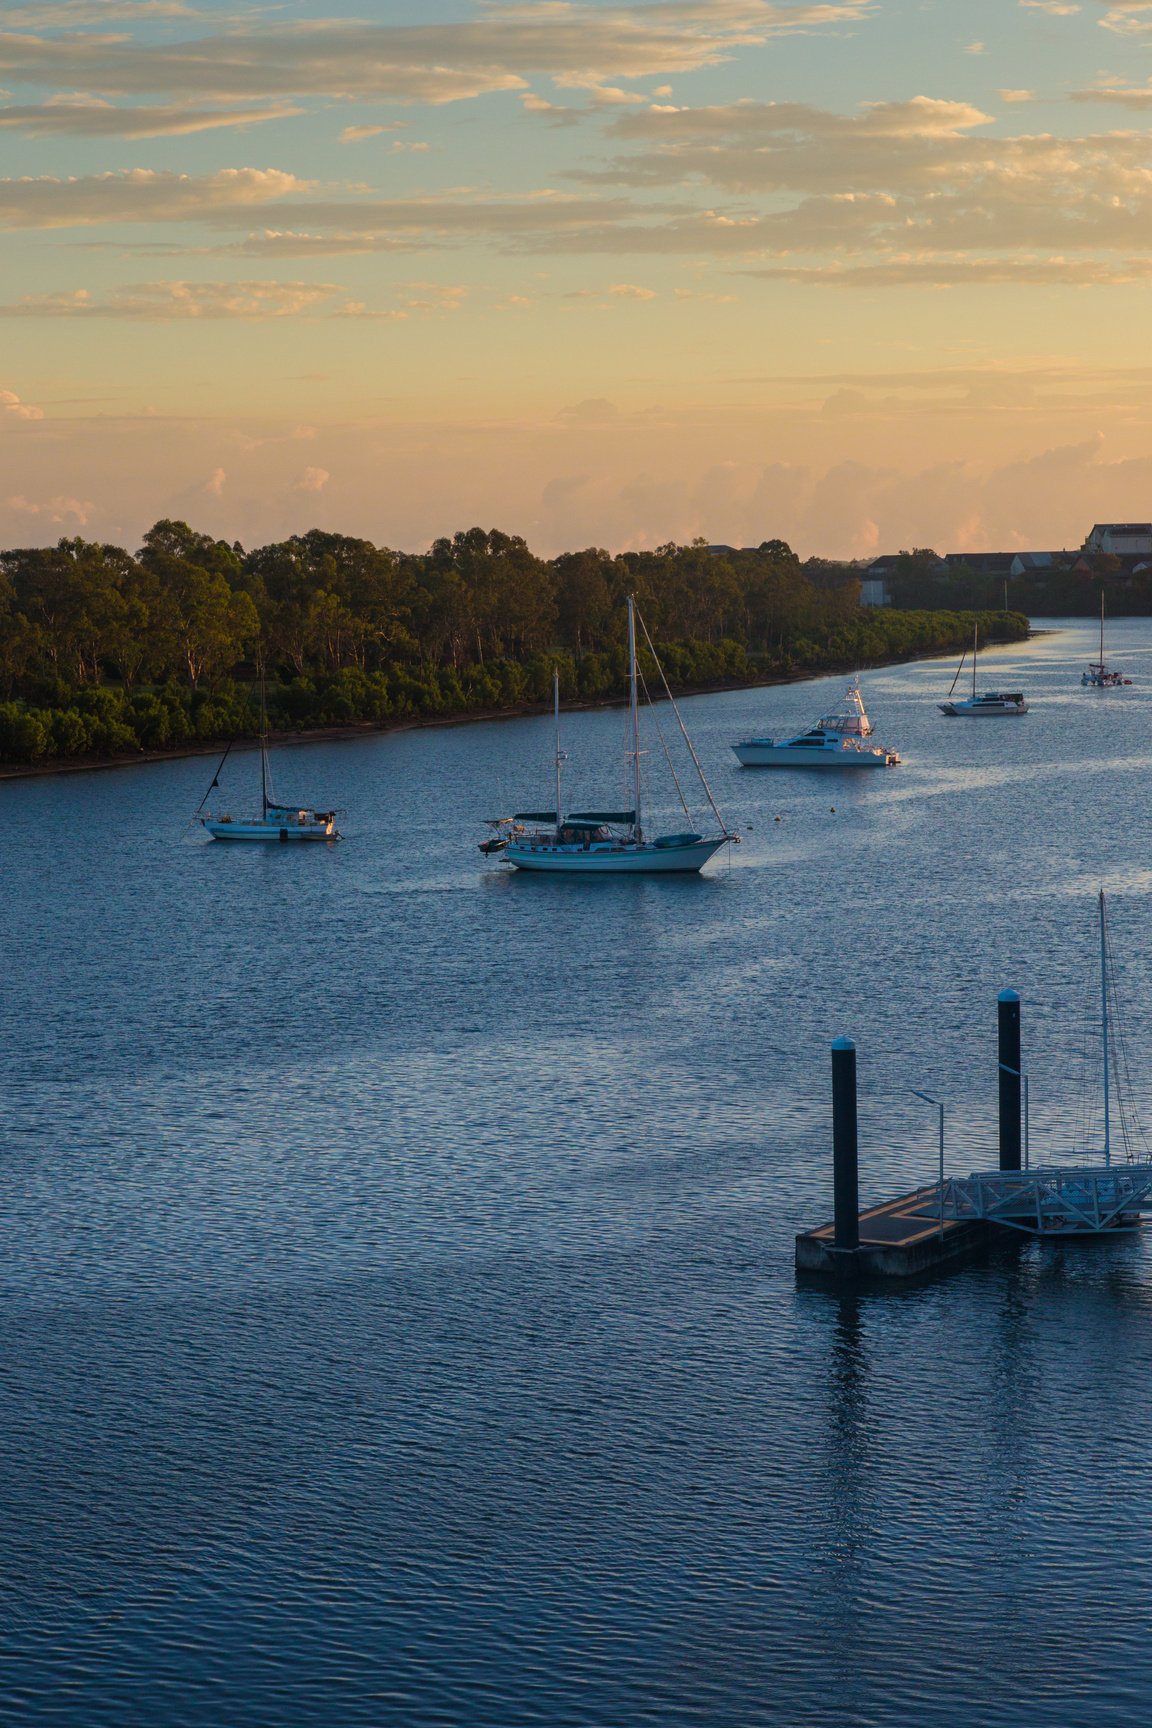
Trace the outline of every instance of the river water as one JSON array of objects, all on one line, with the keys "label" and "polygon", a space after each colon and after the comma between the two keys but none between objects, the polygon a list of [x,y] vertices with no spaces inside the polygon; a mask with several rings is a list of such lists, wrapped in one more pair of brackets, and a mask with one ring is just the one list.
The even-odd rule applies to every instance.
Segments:
[{"label": "river water", "polygon": [[[1028,691],[1030,716],[977,726],[938,715],[954,667],[935,661],[865,675],[878,740],[903,752],[902,767],[851,778],[740,770],[726,746],[750,732],[800,728],[837,697],[842,680],[694,698],[683,709],[721,805],[745,841],[698,879],[587,881],[521,877],[481,861],[482,818],[550,801],[549,720],[421,730],[277,752],[282,794],[346,808],[341,847],[231,849],[183,832],[213,768],[201,759],[3,785],[0,1455],[0,1721],[105,1728],[300,1728],[323,1725],[600,1728],[825,1724],[1129,1724],[1149,1714],[1144,1663],[1152,1586],[1152,1237],[1006,1253],[923,1288],[844,1299],[795,1284],[792,1235],[830,1215],[829,1041],[850,1033],[860,1048],[863,1190],[875,1198],[933,1178],[936,1117],[908,1088],[945,1099],[949,1167],[965,1171],[995,1162],[995,994],[1021,991],[1035,1160],[1098,1145],[1095,891],[1107,889],[1131,1068],[1123,1128],[1152,1118],[1149,779],[1152,772],[1152,620],[1113,624],[1111,650],[1138,681],[1116,694],[1079,688],[1093,630],[1079,623],[987,657],[981,683]],[[620,713],[565,718],[573,803],[621,797]],[[224,787],[239,814],[257,783],[252,754],[229,762]]]}]

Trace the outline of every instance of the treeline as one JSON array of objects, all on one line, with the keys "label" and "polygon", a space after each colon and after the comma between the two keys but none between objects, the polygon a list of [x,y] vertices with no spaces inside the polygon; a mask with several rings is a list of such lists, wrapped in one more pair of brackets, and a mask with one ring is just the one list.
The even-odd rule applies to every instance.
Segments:
[{"label": "treeline", "polygon": [[1098,616],[1102,592],[1109,616],[1152,616],[1152,559],[1148,568],[1136,567],[1144,561],[1129,555],[1068,553],[1051,565],[1023,571],[1019,576],[990,575],[961,563],[946,566],[932,549],[915,549],[898,555],[886,579],[892,604],[899,608],[992,609],[1002,604],[1006,582],[1011,607],[1031,617]]},{"label": "treeline", "polygon": [[[258,728],[257,677],[263,668],[272,729],[297,730],[493,710],[545,701],[558,665],[564,698],[609,699],[623,693],[627,674],[624,597],[634,591],[674,688],[684,689],[841,668],[961,648],[972,620],[948,614],[862,610],[855,578],[830,583],[824,569],[804,566],[783,542],[767,542],[757,551],[714,556],[702,543],[613,556],[597,548],[539,560],[520,538],[476,528],[436,542],[427,554],[411,555],[320,530],[252,550],[210,538],[176,521],[152,527],[138,552],[79,540],[0,553],[0,759],[17,762],[162,750],[250,734]],[[989,612],[981,624],[986,636],[1019,640],[1029,628],[1022,615]]]}]

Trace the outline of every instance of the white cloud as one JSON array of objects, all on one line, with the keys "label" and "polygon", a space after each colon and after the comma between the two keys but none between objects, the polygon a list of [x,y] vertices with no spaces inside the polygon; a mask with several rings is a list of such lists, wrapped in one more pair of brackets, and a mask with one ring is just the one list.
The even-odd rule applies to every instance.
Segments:
[{"label": "white cloud", "polygon": [[1120,35],[1139,35],[1152,30],[1152,4],[1147,0],[1111,0],[1107,14],[1099,22],[1103,28]]},{"label": "white cloud", "polygon": [[163,321],[222,318],[260,320],[299,316],[327,303],[341,290],[334,284],[264,281],[204,282],[164,281],[121,286],[97,301],[85,288],[25,297],[14,304],[0,305],[0,317],[40,317],[157,319]]},{"label": "white cloud", "polygon": [[297,494],[318,494],[326,487],[331,477],[329,471],[321,467],[311,466],[305,468],[292,487]]},{"label": "white cloud", "polygon": [[1009,88],[1001,88],[997,93],[1002,101],[1011,104],[1025,103],[1035,100],[1035,92],[1029,89]]},{"label": "white cloud", "polygon": [[1091,103],[1115,106],[1137,112],[1152,107],[1152,86],[1129,88],[1119,85],[1109,84],[1070,91],[1069,96],[1072,101],[1080,103]]},{"label": "white cloud", "polygon": [[159,19],[202,17],[199,9],[180,0],[44,0],[41,4],[14,5],[4,11],[3,20],[6,28],[20,30],[51,29],[72,29],[80,26],[118,22],[146,22]]},{"label": "white cloud", "polygon": [[17,129],[33,136],[70,135],[97,137],[145,138],[182,136],[220,128],[243,127],[297,115],[303,111],[297,106],[282,103],[266,107],[194,109],[178,105],[119,107],[105,101],[53,99],[41,104],[0,106],[0,128]]},{"label": "white cloud", "polygon": [[1092,287],[1125,286],[1152,281],[1152,259],[1104,260],[1060,257],[1044,258],[1029,257],[991,258],[932,254],[915,257],[896,257],[880,262],[791,266],[770,266],[748,273],[770,279],[790,281],[818,287],[874,288],[881,287],[916,286],[947,288],[968,285],[1010,285],[1036,287]]},{"label": "white cloud", "polygon": [[[777,4],[770,0],[654,0],[642,5],[595,6],[568,0],[546,0],[546,4],[490,5],[470,21],[447,24],[386,25],[346,19],[311,20],[298,24],[267,23],[256,29],[232,21],[225,30],[180,42],[145,42],[109,33],[58,37],[10,33],[0,39],[0,71],[13,80],[111,95],[169,93],[183,100],[303,96],[445,103],[503,90],[523,90],[530,75],[588,78],[599,84],[692,70],[720,63],[739,47],[764,43],[774,37],[853,24],[872,15],[872,0],[825,0],[821,3]],[[42,22],[50,9],[36,8]]]},{"label": "white cloud", "polygon": [[0,180],[0,228],[47,228],[100,223],[182,221],[202,219],[239,209],[245,210],[308,189],[308,183],[280,170],[240,168],[199,176],[141,169],[70,178],[49,177]]},{"label": "white cloud", "polygon": [[95,508],[93,501],[66,496],[61,494],[41,501],[31,500],[21,493],[6,498],[3,505],[15,515],[40,518],[56,526],[70,525],[76,528],[82,528],[87,525]]},{"label": "white cloud", "polygon": [[39,407],[23,402],[17,394],[7,389],[0,389],[0,414],[10,418],[26,421],[38,421],[44,419],[44,411]]},{"label": "white cloud", "polygon": [[345,142],[355,142],[360,141],[404,128],[408,122],[393,122],[389,123],[356,125],[344,128],[340,134],[340,141]]}]

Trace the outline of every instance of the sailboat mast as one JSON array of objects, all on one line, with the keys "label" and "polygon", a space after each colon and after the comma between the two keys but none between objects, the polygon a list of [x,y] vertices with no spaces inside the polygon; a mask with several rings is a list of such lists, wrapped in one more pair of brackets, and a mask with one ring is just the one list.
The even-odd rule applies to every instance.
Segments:
[{"label": "sailboat mast", "polygon": [[1104,631],[1105,603],[1103,585],[1101,591],[1100,616],[1100,636],[1099,661],[1102,669],[1104,661]]},{"label": "sailboat mast", "polygon": [[630,698],[632,729],[634,831],[638,840],[642,838],[641,805],[641,785],[637,661],[634,595],[628,595],[628,625],[630,668]]},{"label": "sailboat mast", "polygon": [[1106,1167],[1110,1165],[1109,1031],[1106,920],[1105,899],[1104,890],[1099,891],[1099,913],[1101,968],[1101,1014],[1103,1057],[1104,1111],[1104,1155]]},{"label": "sailboat mast", "polygon": [[972,667],[972,699],[975,700],[976,696],[976,661],[978,642],[978,624],[974,629],[974,641]]},{"label": "sailboat mast", "polygon": [[260,741],[262,780],[262,813],[265,818],[269,809],[268,786],[267,734],[266,691],[263,664],[261,664],[260,679],[261,725]]},{"label": "sailboat mast", "polygon": [[563,759],[560,736],[559,668],[554,668],[553,682],[554,686],[555,755],[556,789],[556,823],[558,832],[562,819],[562,763]]}]

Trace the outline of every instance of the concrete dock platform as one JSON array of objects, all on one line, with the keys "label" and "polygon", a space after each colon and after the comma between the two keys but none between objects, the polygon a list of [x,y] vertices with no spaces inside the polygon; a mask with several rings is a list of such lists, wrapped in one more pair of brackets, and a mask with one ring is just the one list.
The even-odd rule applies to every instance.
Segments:
[{"label": "concrete dock platform", "polygon": [[1002,1232],[982,1221],[944,1220],[942,1227],[938,1213],[939,1191],[934,1185],[865,1210],[858,1216],[858,1246],[837,1249],[833,1222],[796,1236],[795,1263],[797,1272],[839,1277],[911,1277],[973,1258]]}]

